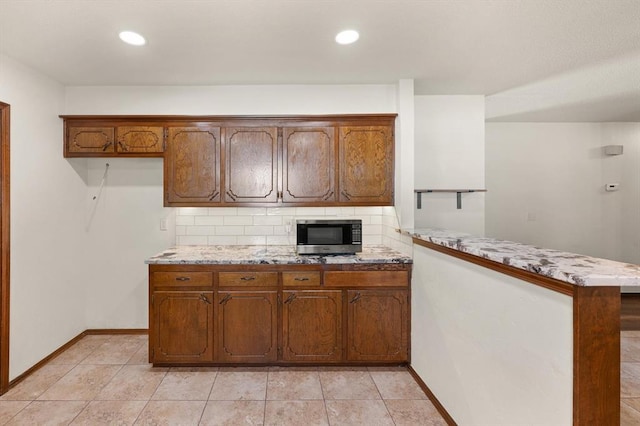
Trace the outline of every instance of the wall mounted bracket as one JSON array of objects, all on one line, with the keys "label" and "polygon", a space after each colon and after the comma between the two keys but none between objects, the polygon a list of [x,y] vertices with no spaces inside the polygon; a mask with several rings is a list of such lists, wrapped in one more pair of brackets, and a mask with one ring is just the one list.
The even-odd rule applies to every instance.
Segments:
[{"label": "wall mounted bracket", "polygon": [[422,193],[456,193],[457,199],[457,209],[462,209],[462,193],[487,192],[487,189],[418,189],[413,191],[417,194],[417,208],[420,209],[422,208]]}]

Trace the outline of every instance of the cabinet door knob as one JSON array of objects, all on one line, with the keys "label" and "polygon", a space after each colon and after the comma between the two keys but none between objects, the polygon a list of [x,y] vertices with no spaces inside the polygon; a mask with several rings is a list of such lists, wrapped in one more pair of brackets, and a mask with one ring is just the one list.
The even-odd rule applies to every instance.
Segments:
[{"label": "cabinet door knob", "polygon": [[287,304],[293,301],[296,297],[295,293],[291,293],[289,297],[286,299],[284,303]]},{"label": "cabinet door knob", "polygon": [[357,292],[355,296],[350,300],[350,303],[354,303],[361,298],[361,293],[359,292]]},{"label": "cabinet door knob", "polygon": [[200,299],[204,302],[208,304],[212,304],[211,303],[207,297],[203,294],[200,294]]},{"label": "cabinet door knob", "polygon": [[232,297],[231,294],[226,294],[224,298],[221,300],[220,300],[219,304],[222,305],[224,304]]},{"label": "cabinet door knob", "polygon": [[109,142],[105,143],[102,147],[102,151],[106,151],[107,148],[112,145],[112,142]]}]

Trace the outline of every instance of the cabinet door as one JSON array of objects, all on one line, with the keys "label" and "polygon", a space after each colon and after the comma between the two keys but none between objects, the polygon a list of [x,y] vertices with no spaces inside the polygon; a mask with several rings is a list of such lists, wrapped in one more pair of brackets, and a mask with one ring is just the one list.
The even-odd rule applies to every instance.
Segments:
[{"label": "cabinet door", "polygon": [[350,127],[340,127],[339,138],[340,202],[361,203],[384,205],[391,205],[393,201],[393,129],[389,126],[354,126]]},{"label": "cabinet door", "polygon": [[259,363],[275,361],[277,357],[277,291],[219,291],[217,301],[218,305],[217,321],[218,331],[217,344],[219,360],[223,362],[240,362]]},{"label": "cabinet door", "polygon": [[115,152],[114,137],[114,127],[69,127],[67,131],[67,149],[68,153],[78,153],[111,154]]},{"label": "cabinet door", "polygon": [[121,126],[117,128],[117,152],[125,154],[152,153],[163,153],[163,147],[164,128],[160,126]]},{"label": "cabinet door", "polygon": [[230,203],[255,202],[276,203],[278,199],[278,148],[277,127],[257,128],[225,128],[225,201]]},{"label": "cabinet door", "polygon": [[283,202],[319,202],[336,200],[335,185],[335,128],[331,127],[309,128],[300,127],[296,128],[283,128]]},{"label": "cabinet door", "polygon": [[213,361],[213,292],[201,291],[155,291],[152,297],[152,307],[153,335],[151,339],[152,354],[151,358],[152,362],[166,362],[185,363]]},{"label": "cabinet door", "polygon": [[283,360],[299,362],[319,362],[340,361],[342,357],[342,292],[333,290],[321,291],[292,290],[283,292],[283,346]]},{"label": "cabinet door", "polygon": [[220,201],[220,128],[212,127],[169,127],[164,165],[165,171],[165,206],[178,206],[186,204],[190,206],[205,205]]},{"label": "cabinet door", "polygon": [[408,326],[408,290],[349,290],[348,294],[347,345],[347,361],[408,361],[408,354],[407,334]]}]

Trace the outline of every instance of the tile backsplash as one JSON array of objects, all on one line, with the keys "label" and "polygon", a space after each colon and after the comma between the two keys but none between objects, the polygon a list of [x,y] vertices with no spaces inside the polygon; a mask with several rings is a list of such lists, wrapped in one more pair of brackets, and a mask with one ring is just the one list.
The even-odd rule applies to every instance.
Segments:
[{"label": "tile backsplash", "polygon": [[363,245],[386,245],[406,253],[408,243],[410,252],[411,239],[397,233],[398,223],[394,207],[271,207],[267,208],[227,207],[217,208],[177,208],[175,217],[176,229],[176,244],[181,245],[295,245],[295,218],[332,218],[361,219],[363,223]]}]

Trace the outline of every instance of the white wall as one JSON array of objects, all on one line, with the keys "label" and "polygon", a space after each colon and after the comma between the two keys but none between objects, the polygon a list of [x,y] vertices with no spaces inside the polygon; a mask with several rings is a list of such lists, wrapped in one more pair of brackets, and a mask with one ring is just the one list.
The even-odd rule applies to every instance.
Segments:
[{"label": "white wall", "polygon": [[[176,216],[177,209],[162,208],[162,161],[158,159],[110,159],[108,179],[94,210],[88,231],[90,252],[95,260],[92,264],[98,273],[87,285],[87,319],[89,328],[147,328],[147,267],[143,262],[145,258],[174,244],[178,233],[178,243],[247,244],[282,243],[284,238],[273,218],[268,218],[263,209],[238,208],[229,210],[211,209],[178,209],[182,212]],[[66,87],[65,114],[114,114],[241,115],[373,113],[394,113],[397,109],[396,85],[311,86],[280,85],[275,86],[141,87]],[[369,224],[368,242],[374,244],[382,242],[406,248],[406,242],[390,228],[397,227],[395,212],[382,214],[382,208],[376,208],[374,222]],[[90,191],[97,192],[105,167],[105,160],[94,159],[88,162]],[[220,219],[224,226],[242,222],[236,233],[217,235],[215,225]],[[160,231],[160,218],[169,217],[169,231]],[[94,206],[89,199],[84,210],[89,213]],[[361,212],[371,223],[371,210]],[[328,214],[322,209],[317,214],[336,215],[332,209]],[[189,218],[189,212],[198,214],[198,225],[195,217]]]},{"label": "white wall", "polygon": [[568,425],[572,424],[573,358],[572,298],[426,248],[415,245],[412,284],[412,366],[457,423],[461,425]]},{"label": "white wall", "polygon": [[[486,232],[489,236],[572,252],[638,264],[640,260],[640,123],[487,123],[486,138],[486,167],[487,171]],[[624,145],[624,155],[607,157],[602,150],[603,145]],[[604,185],[611,182],[620,183],[619,192],[605,192]]]},{"label": "white wall", "polygon": [[[85,205],[85,215],[83,223],[88,239],[86,249],[91,255],[88,264],[93,272],[87,284],[87,294],[85,306],[87,328],[148,328],[148,275],[144,259],[175,244],[175,229],[173,209],[163,207],[162,158],[117,158],[97,159],[88,159],[89,185]],[[167,231],[160,230],[160,219],[168,219]],[[109,164],[104,186],[100,192],[100,185],[105,174],[105,163]]]},{"label": "white wall", "polygon": [[57,115],[64,112],[64,89],[60,84],[5,56],[0,55],[0,100],[11,105],[10,142],[11,193],[10,332],[10,380],[19,375],[85,329],[84,307],[89,269],[87,263],[91,256],[86,250],[86,238],[82,228],[87,176],[86,161],[66,161],[62,153],[62,121]]},{"label": "white wall", "polygon": [[[415,96],[415,189],[485,189],[484,96]],[[481,193],[463,194],[462,209],[456,209],[456,193],[431,193],[422,195],[422,208],[415,213],[415,228],[433,227],[468,232],[480,236],[484,235],[484,205],[485,195]]]}]

